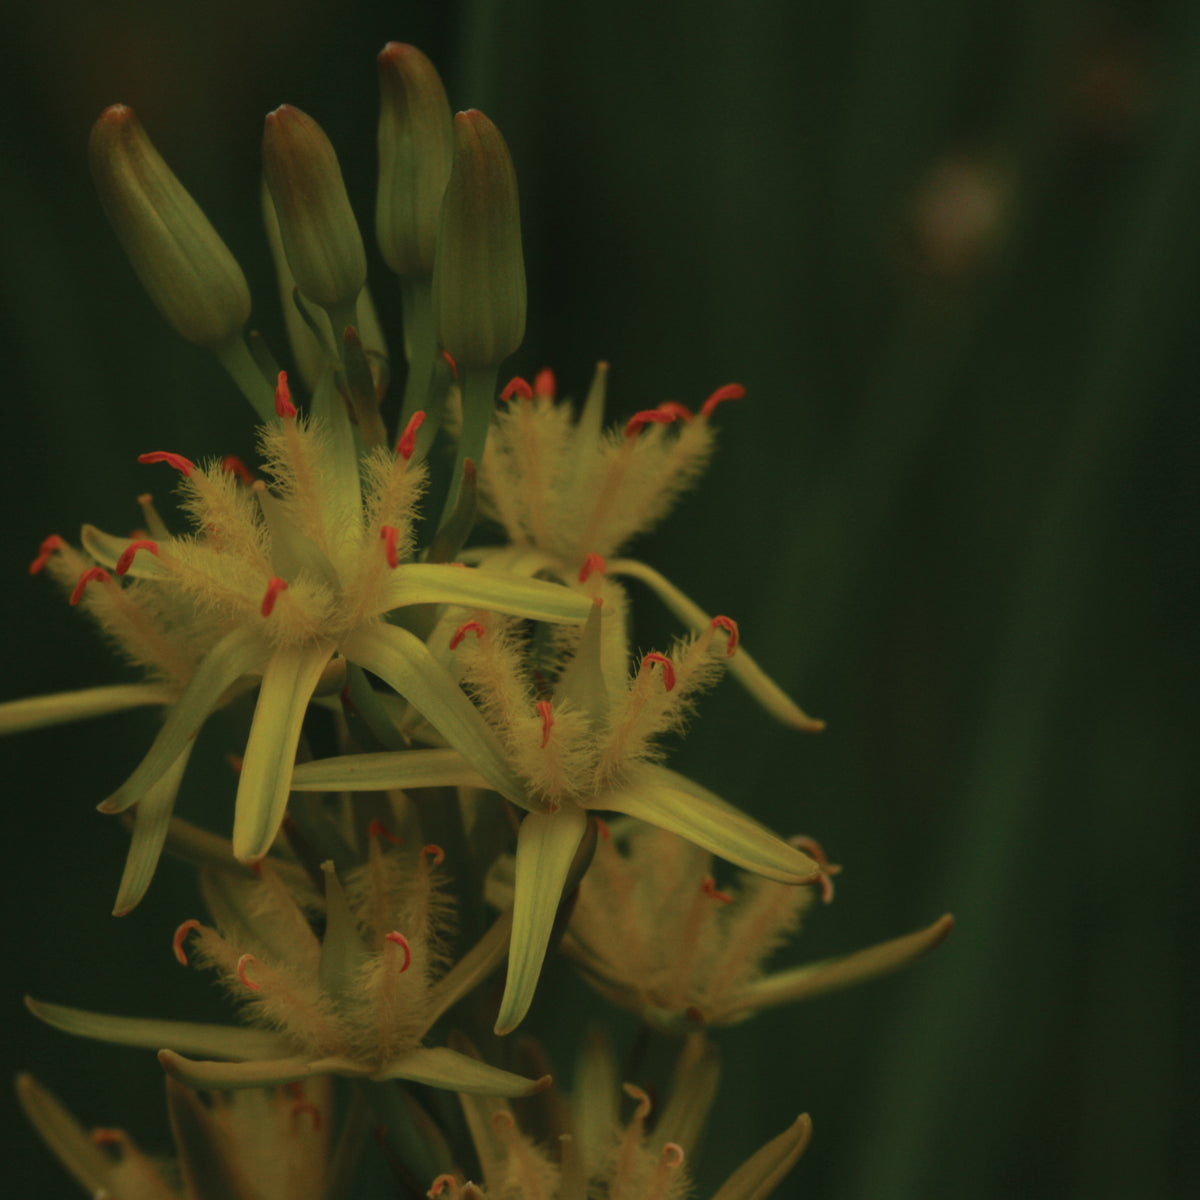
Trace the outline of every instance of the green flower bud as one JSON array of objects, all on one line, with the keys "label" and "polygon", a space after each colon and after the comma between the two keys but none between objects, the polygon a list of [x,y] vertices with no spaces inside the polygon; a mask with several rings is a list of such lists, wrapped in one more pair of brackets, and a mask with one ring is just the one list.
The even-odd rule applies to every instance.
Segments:
[{"label": "green flower bud", "polygon": [[224,345],[240,333],[249,317],[251,303],[247,282],[235,259],[206,217],[153,146],[131,108],[118,104],[105,109],[93,127],[88,144],[91,170],[104,210],[144,287],[166,320],[188,341],[209,348]]},{"label": "green flower bud", "polygon": [[381,102],[378,142],[380,164],[376,214],[377,239],[384,258],[391,269],[401,276],[428,275],[432,272],[440,209],[453,159],[454,137],[450,108],[441,79],[429,59],[413,46],[392,42],[378,56]]},{"label": "green flower bud", "polygon": [[455,146],[453,166],[442,207],[433,280],[434,306],[441,343],[461,367],[494,368],[517,349],[523,340],[526,312],[526,286],[522,252],[516,176],[508,148],[498,129],[483,113],[473,109],[454,117]]},{"label": "green flower bud", "polygon": [[366,262],[362,239],[349,202],[336,154],[329,140],[316,122],[293,106],[284,105],[267,115],[263,143],[264,173],[279,222],[280,232],[287,259],[301,294],[327,310],[351,310],[366,281]]}]

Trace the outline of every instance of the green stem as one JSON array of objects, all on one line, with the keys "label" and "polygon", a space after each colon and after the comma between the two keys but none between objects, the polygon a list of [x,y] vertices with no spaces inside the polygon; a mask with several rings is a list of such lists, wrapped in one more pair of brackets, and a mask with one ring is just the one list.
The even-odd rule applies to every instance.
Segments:
[{"label": "green stem", "polygon": [[263,376],[243,337],[240,334],[221,345],[213,348],[213,352],[255,410],[262,421],[270,422],[275,416],[273,383]]},{"label": "green stem", "polygon": [[482,460],[496,396],[497,367],[462,367],[462,425],[454,472],[439,524],[439,529],[445,526],[452,518],[457,507],[463,479],[464,462],[470,458],[478,467]]}]

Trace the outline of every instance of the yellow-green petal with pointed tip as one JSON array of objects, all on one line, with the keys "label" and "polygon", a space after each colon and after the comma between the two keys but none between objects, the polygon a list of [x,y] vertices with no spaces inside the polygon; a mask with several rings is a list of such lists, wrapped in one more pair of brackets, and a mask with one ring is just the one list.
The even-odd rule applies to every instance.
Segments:
[{"label": "yellow-green petal with pointed tip", "polygon": [[550,1082],[549,1076],[533,1080],[496,1068],[468,1056],[443,1047],[417,1049],[397,1060],[372,1077],[376,1081],[403,1079],[439,1088],[470,1094],[507,1097],[528,1096],[544,1089]]},{"label": "yellow-green petal with pointed tip", "polygon": [[416,604],[452,604],[484,609],[528,619],[554,622],[583,623],[593,607],[591,599],[562,585],[503,572],[452,564],[415,563],[401,566],[394,571],[385,594],[384,604],[390,609]]},{"label": "yellow-green petal with pointed tip", "polygon": [[412,751],[384,752],[340,756],[297,764],[292,776],[291,787],[293,791],[370,791],[452,786],[484,788],[489,785],[456,749],[421,749]]},{"label": "yellow-green petal with pointed tip", "polygon": [[812,1128],[811,1117],[802,1113],[789,1128],[762,1147],[735,1171],[716,1193],[712,1200],[764,1200],[782,1180],[802,1155],[811,1136]]},{"label": "yellow-green petal with pointed tip", "polygon": [[627,784],[622,789],[601,795],[590,807],[615,811],[631,816],[680,836],[726,861],[762,876],[789,884],[813,883],[820,875],[819,865],[747,815],[700,786],[670,770],[650,764],[641,764],[630,775]]},{"label": "yellow-green petal with pointed tip", "polygon": [[23,1112],[46,1144],[66,1169],[89,1194],[95,1194],[105,1187],[113,1171],[114,1161],[94,1142],[89,1134],[55,1095],[26,1072],[16,1078],[16,1092]]},{"label": "yellow-green petal with pointed tip", "polygon": [[495,1027],[497,1035],[509,1034],[523,1019],[531,1004],[570,867],[587,828],[587,814],[574,804],[567,804],[559,812],[551,814],[529,813],[521,823],[517,840],[513,927],[505,989]]},{"label": "yellow-green petal with pointed tip", "polygon": [[189,1087],[208,1090],[231,1090],[253,1087],[273,1087],[316,1075],[337,1074],[365,1077],[368,1073],[351,1061],[339,1058],[312,1060],[303,1056],[234,1062],[193,1060],[168,1048],[158,1051],[158,1061],[168,1075]]},{"label": "yellow-green petal with pointed tip", "polygon": [[27,1008],[37,1018],[62,1032],[109,1043],[156,1050],[164,1046],[180,1046],[189,1053],[213,1055],[234,1060],[276,1057],[290,1048],[290,1043],[279,1035],[265,1031],[233,1026],[117,1016],[92,1012],[40,1001],[28,996],[24,1000]]},{"label": "yellow-green petal with pointed tip", "polygon": [[[765,710],[783,724],[809,732],[819,732],[825,728],[824,721],[810,717],[785,693],[739,645],[736,651],[727,661],[727,669]],[[607,571],[608,575],[634,578],[646,584],[675,616],[698,634],[708,628],[712,618],[656,570],[636,560],[618,559],[608,562]]]},{"label": "yellow-green petal with pointed tip", "polygon": [[243,759],[236,801],[232,842],[234,856],[244,863],[261,859],[271,847],[286,810],[290,780],[303,721],[313,691],[333,651],[333,644],[323,643],[316,646],[277,650],[266,666]]},{"label": "yellow-green petal with pointed tip", "polygon": [[[135,540],[110,535],[91,525],[85,524],[81,531],[81,542],[85,551],[103,567],[115,572],[117,562]],[[161,578],[169,573],[155,554],[146,549],[135,554],[125,573],[129,578]]]},{"label": "yellow-green petal with pointed tip", "polygon": [[171,704],[177,695],[171,688],[156,684],[123,684],[88,688],[11,701],[0,704],[0,735],[54,726],[155,704]]},{"label": "yellow-green petal with pointed tip", "polygon": [[240,1170],[234,1153],[236,1145],[195,1092],[168,1076],[166,1088],[169,1120],[187,1196],[192,1200],[259,1200],[262,1194]]}]

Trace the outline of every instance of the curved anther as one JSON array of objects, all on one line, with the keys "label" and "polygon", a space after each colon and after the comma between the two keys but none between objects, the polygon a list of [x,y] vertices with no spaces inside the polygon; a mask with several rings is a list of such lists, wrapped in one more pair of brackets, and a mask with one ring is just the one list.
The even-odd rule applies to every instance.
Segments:
[{"label": "curved anther", "polygon": [[719,628],[725,630],[728,635],[728,640],[726,648],[726,657],[732,657],[736,650],[739,639],[739,633],[737,624],[731,617],[719,615],[713,618],[710,624],[713,629]]},{"label": "curved anther", "polygon": [[453,651],[460,645],[468,632],[474,632],[478,638],[482,638],[485,631],[481,623],[471,619],[459,626],[451,637],[448,648]]},{"label": "curved anther", "polygon": [[286,371],[280,370],[277,377],[274,398],[275,410],[278,417],[285,419],[294,419],[297,414],[297,409],[292,401]]},{"label": "curved anther", "polygon": [[172,945],[175,958],[181,965],[188,966],[188,959],[184,947],[184,943],[189,933],[203,929],[201,923],[196,919],[188,919],[179,925],[173,934]]},{"label": "curved anther", "polygon": [[183,456],[175,453],[163,451],[158,451],[139,455],[137,461],[141,464],[149,464],[166,463],[182,473],[185,477],[189,477],[195,468],[193,463]]},{"label": "curved anther", "polygon": [[140,550],[146,550],[157,557],[159,553],[159,547],[155,541],[147,539],[138,539],[130,543],[118,558],[115,568],[117,576],[123,576],[130,570],[136,553]]},{"label": "curved anther", "polygon": [[678,1143],[668,1142],[663,1145],[660,1160],[665,1167],[673,1170],[682,1166],[685,1158],[685,1153],[683,1149]]},{"label": "curved anther", "polygon": [[451,1200],[455,1200],[459,1189],[458,1182],[454,1176],[446,1172],[436,1177],[426,1195],[431,1200],[437,1200],[446,1188],[450,1189],[449,1195]]},{"label": "curved anther", "polygon": [[665,413],[685,423],[690,423],[694,418],[694,414],[684,404],[674,401],[665,401],[657,406],[657,411]]},{"label": "curved anther", "polygon": [[677,414],[659,409],[641,411],[634,415],[628,422],[624,431],[625,438],[632,438],[637,436],[646,424],[668,424],[677,419]]},{"label": "curved anther", "polygon": [[500,395],[500,399],[508,403],[515,395],[522,399],[532,399],[533,390],[524,378],[516,376],[506,385]]},{"label": "curved anther", "polygon": [[424,422],[426,414],[422,409],[413,414],[397,442],[396,449],[397,456],[407,461],[411,459],[415,450],[416,440],[418,431]]},{"label": "curved anther", "polygon": [[445,857],[445,852],[441,846],[433,843],[424,846],[421,851],[421,856],[432,860],[432,866],[437,867],[443,864]]},{"label": "curved anther", "polygon": [[381,838],[393,844],[401,844],[403,840],[389,829],[382,820],[375,818],[370,821],[367,830],[368,840]]},{"label": "curved anther", "polygon": [[252,473],[242,459],[235,455],[226,455],[221,461],[221,468],[225,473],[232,474],[248,485],[253,484],[254,478]]},{"label": "curved anther", "polygon": [[649,1094],[641,1088],[633,1084],[627,1082],[622,1085],[623,1091],[637,1102],[637,1106],[632,1120],[644,1120],[650,1113],[652,1104]]},{"label": "curved anther", "polygon": [[662,667],[663,681],[667,692],[673,691],[676,681],[674,665],[666,655],[658,652],[648,652],[643,657],[639,666],[639,675],[649,669],[648,664],[658,663]]},{"label": "curved anther", "polygon": [[547,398],[553,400],[557,392],[556,377],[549,367],[540,369],[533,382],[533,392],[535,396]]},{"label": "curved anther", "polygon": [[102,568],[93,566],[84,571],[79,578],[69,599],[69,604],[74,607],[80,603],[87,585],[92,582],[111,583],[113,578]]},{"label": "curved anther", "polygon": [[459,376],[457,365],[455,360],[449,352],[443,349],[441,352],[441,356],[448,366],[454,379],[457,380]]},{"label": "curved anther", "polygon": [[390,569],[394,569],[399,565],[398,548],[399,531],[395,526],[385,525],[380,528],[380,537],[384,544],[386,561]]},{"label": "curved anther", "polygon": [[813,838],[801,835],[796,835],[789,839],[789,844],[809,855],[819,865],[821,872],[819,879],[823,903],[828,904],[833,902],[835,891],[831,876],[841,873],[842,867],[837,864],[830,863],[822,846]]},{"label": "curved anther", "polygon": [[261,991],[261,986],[248,978],[246,974],[246,968],[251,964],[257,963],[257,959],[253,954],[245,953],[238,960],[236,967],[236,973],[241,983],[249,989],[253,991]]},{"label": "curved anther", "polygon": [[714,878],[710,875],[706,875],[702,883],[701,888],[705,895],[712,899],[721,903],[729,903],[733,900],[731,895],[718,889],[716,886]]},{"label": "curved anther", "polygon": [[289,585],[285,580],[276,576],[269,580],[261,605],[261,614],[264,618],[270,616],[274,609],[279,595],[288,589]]},{"label": "curved anther", "polygon": [[578,575],[579,582],[585,582],[594,573],[604,573],[606,569],[606,560],[600,555],[593,552],[586,555]]},{"label": "curved anther", "polygon": [[554,721],[552,706],[550,702],[546,700],[537,701],[536,707],[542,721],[542,739],[540,745],[541,749],[546,747]]},{"label": "curved anther", "polygon": [[718,404],[728,400],[744,398],[746,392],[744,386],[736,383],[729,383],[715,390],[705,401],[700,410],[700,415],[705,418],[709,417]]},{"label": "curved anther", "polygon": [[312,1117],[312,1132],[320,1131],[322,1124],[322,1118],[320,1110],[311,1101],[301,1100],[294,1105],[290,1113],[290,1117],[293,1122],[302,1114],[307,1113]]},{"label": "curved anther", "polygon": [[54,553],[65,547],[65,541],[58,535],[50,535],[41,542],[37,556],[31,563],[29,567],[29,575],[37,575],[42,571]]},{"label": "curved anther", "polygon": [[512,1131],[515,1127],[515,1120],[511,1113],[506,1109],[501,1109],[493,1114],[492,1119],[493,1128],[499,1133],[506,1134]]},{"label": "curved anther", "polygon": [[412,955],[410,946],[406,938],[402,934],[397,931],[391,931],[385,935],[385,940],[400,947],[404,955],[404,960],[399,972],[404,973],[411,966]]}]

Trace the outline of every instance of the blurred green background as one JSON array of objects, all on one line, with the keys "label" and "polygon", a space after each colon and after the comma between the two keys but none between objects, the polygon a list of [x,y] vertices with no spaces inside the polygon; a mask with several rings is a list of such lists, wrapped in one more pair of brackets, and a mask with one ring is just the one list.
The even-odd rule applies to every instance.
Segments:
[{"label": "blurred green background", "polygon": [[[513,372],[553,365],[565,390],[579,394],[597,357],[609,359],[613,416],[742,381],[748,400],[720,409],[721,449],[704,483],[639,551],[710,609],[734,614],[751,649],[829,729],[815,738],[772,727],[731,683],[702,704],[699,731],[674,761],[780,830],[816,835],[845,867],[834,906],[817,913],[786,961],[843,952],[956,912],[953,939],[910,972],[729,1031],[721,1106],[700,1166],[701,1194],[802,1109],[816,1122],[812,1149],[777,1195],[845,1200],[932,1197],[1169,1197],[1199,1177],[1191,1083],[1197,1073],[1194,871],[1197,619],[1197,379],[1200,364],[1200,9],[1185,0],[631,2],[446,2],[52,0],[10,9],[0,145],[0,305],[3,309],[5,698],[117,679],[103,645],[26,566],[45,533],[132,525],[147,478],[135,455],[163,447],[195,456],[252,450],[250,411],[211,359],[174,337],[142,294],[94,200],[84,154],[89,125],[105,103],[128,102],[247,268],[259,324],[282,350],[277,298],[258,221],[258,148],[263,114],[286,99],[316,116],[336,144],[364,229],[372,226],[376,51],[390,38],[418,43],[440,65],[455,107],[484,107],[509,138],[520,180],[532,310]],[[208,985],[170,960],[171,929],[199,910],[187,872],[168,864],[135,915],[109,918],[125,836],[91,810],[135,762],[152,726],[128,717],[7,742],[5,1067],[32,1069],[89,1123],[124,1125],[151,1151],[167,1150],[159,1073],[150,1055],[91,1046],[33,1026],[20,993],[121,1012],[202,1017],[221,1013]],[[24,1126],[5,1093],[4,1155],[18,1195],[71,1196],[74,1188]],[[181,806],[226,822],[230,788],[219,758],[237,739],[217,721]],[[576,1029],[581,988],[551,977],[532,1016]],[[645,597],[638,641],[660,644],[672,626]],[[397,294],[376,255],[374,293],[394,324]]]}]

